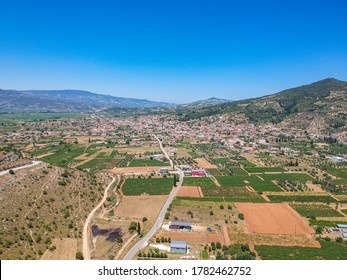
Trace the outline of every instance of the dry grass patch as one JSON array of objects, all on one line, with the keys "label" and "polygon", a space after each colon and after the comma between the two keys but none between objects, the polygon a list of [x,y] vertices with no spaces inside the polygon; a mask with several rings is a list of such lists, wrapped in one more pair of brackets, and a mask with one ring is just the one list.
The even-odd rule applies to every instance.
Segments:
[{"label": "dry grass patch", "polygon": [[69,238],[57,238],[52,241],[52,246],[54,246],[57,248],[53,251],[47,249],[43,255],[41,259],[44,260],[74,260],[76,255],[77,249],[77,239]]},{"label": "dry grass patch", "polygon": [[212,168],[217,168],[217,166],[213,164],[212,164],[204,158],[196,158],[195,160],[199,166],[199,167],[204,168],[209,168],[214,169]]}]

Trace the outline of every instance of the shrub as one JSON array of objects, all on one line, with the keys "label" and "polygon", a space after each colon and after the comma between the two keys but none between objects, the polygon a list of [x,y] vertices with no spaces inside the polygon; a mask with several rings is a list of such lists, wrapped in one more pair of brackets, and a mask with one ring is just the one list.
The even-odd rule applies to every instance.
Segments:
[{"label": "shrub", "polygon": [[76,252],[75,258],[78,260],[83,260],[84,258],[82,253],[80,252]]},{"label": "shrub", "polygon": [[335,241],[339,243],[343,242],[343,241],[342,237],[338,237],[334,239],[336,240]]}]

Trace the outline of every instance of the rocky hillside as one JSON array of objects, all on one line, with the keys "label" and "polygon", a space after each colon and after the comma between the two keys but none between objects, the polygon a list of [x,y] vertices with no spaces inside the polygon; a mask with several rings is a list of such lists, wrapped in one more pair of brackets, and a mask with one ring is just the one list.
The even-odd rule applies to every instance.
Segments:
[{"label": "rocky hillside", "polygon": [[209,107],[196,111],[187,111],[182,114],[182,118],[187,118],[231,112],[242,112],[249,118],[251,122],[260,123],[266,123],[268,122],[285,125],[289,127],[293,126],[302,128],[312,132],[327,132],[346,131],[347,107],[347,82],[337,80],[332,78],[328,78],[311,84],[289,89],[273,94],[258,98],[237,101]]}]

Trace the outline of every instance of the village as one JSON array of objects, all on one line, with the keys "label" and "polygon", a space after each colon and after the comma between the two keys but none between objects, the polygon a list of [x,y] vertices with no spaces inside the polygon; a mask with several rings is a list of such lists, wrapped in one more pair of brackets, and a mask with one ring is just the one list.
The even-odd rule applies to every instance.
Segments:
[{"label": "village", "polygon": [[[19,122],[12,130],[10,124],[3,124],[4,132],[0,136],[2,145],[0,167],[4,174],[3,178],[12,178],[5,185],[21,184],[27,179],[20,179],[25,174],[30,176],[31,164],[35,161],[35,169],[50,174],[49,168],[58,168],[61,177],[51,177],[51,184],[70,185],[67,175],[73,170],[82,177],[86,174],[104,176],[105,185],[109,184],[103,198],[88,221],[68,229],[68,234],[53,232],[47,245],[41,244],[42,229],[28,231],[38,242],[29,242],[24,258],[60,259],[68,256],[60,252],[69,251],[69,258],[98,259],[268,259],[270,249],[295,246],[312,250],[312,254],[326,254],[322,248],[333,246],[338,250],[343,250],[346,238],[347,210],[347,192],[345,135],[320,135],[297,129],[287,129],[277,125],[254,125],[242,114],[225,114],[182,121],[175,115],[161,115],[117,117],[107,115],[87,114],[74,117]],[[2,249],[2,256],[13,256],[17,254],[13,246]],[[7,235],[7,244],[25,244]],[[97,196],[99,200],[104,188],[99,187]],[[91,191],[88,197],[95,197],[95,189]],[[27,217],[27,222],[33,223],[33,217]],[[7,228],[11,231],[12,227],[7,220]],[[75,245],[69,250],[72,241]],[[42,198],[42,194],[33,200]]]}]

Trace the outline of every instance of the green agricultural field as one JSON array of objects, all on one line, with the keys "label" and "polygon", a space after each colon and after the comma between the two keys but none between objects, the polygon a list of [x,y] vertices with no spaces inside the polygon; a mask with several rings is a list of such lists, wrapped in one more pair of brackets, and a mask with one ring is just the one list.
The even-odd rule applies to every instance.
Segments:
[{"label": "green agricultural field", "polygon": [[271,182],[269,183],[265,183],[265,184],[260,186],[258,185],[253,185],[252,187],[255,191],[260,192],[283,192],[283,190],[276,185]]},{"label": "green agricultural field", "polygon": [[267,180],[262,180],[257,176],[254,175],[250,176],[216,176],[217,181],[219,182],[221,186],[226,187],[247,186],[251,186],[255,191],[259,192],[266,191],[277,192],[281,192],[282,190],[272,182]]},{"label": "green agricultural field", "polygon": [[297,211],[301,216],[308,217],[339,217],[344,216],[338,212],[330,207],[326,205],[303,204],[291,204],[291,207]]},{"label": "green agricultural field", "polygon": [[78,162],[79,161],[74,159],[84,153],[85,147],[84,145],[60,145],[56,151],[55,149],[55,154],[54,154],[41,158],[41,160],[47,163],[63,167],[68,167],[69,164],[74,162]]},{"label": "green agricultural field", "polygon": [[215,197],[236,198],[254,198],[259,197],[261,196],[257,193],[248,191],[245,187],[216,187],[218,186],[212,187],[208,187],[204,186],[206,187],[201,187],[204,197]]},{"label": "green agricultural field", "polygon": [[247,167],[244,169],[250,173],[256,173],[273,172],[285,172],[285,170],[281,168],[275,167]]},{"label": "green agricultural field", "polygon": [[327,167],[327,172],[334,176],[336,176],[338,179],[333,180],[333,183],[339,185],[347,185],[347,168],[338,169],[330,166]]},{"label": "green agricultural field", "polygon": [[124,195],[134,196],[143,194],[144,193],[151,195],[165,195],[169,194],[173,186],[174,182],[172,178],[156,178],[144,179],[140,178],[142,179],[127,179],[122,189]]},{"label": "green agricultural field", "polygon": [[248,176],[248,173],[246,171],[239,167],[231,167],[227,169],[231,170],[236,176]]},{"label": "green agricultural field", "polygon": [[198,158],[201,156],[199,154],[193,151],[188,151],[188,154],[192,156],[194,158]]},{"label": "green agricultural field", "polygon": [[128,166],[131,167],[137,167],[154,166],[170,166],[169,163],[157,160],[149,160],[133,159]]},{"label": "green agricultural field", "polygon": [[217,164],[223,164],[228,162],[230,161],[226,158],[216,158],[212,159],[213,162]]},{"label": "green agricultural field", "polygon": [[239,160],[237,161],[245,167],[252,167],[250,168],[255,167],[257,166],[253,163],[245,159],[241,160]]},{"label": "green agricultural field", "polygon": [[301,181],[301,182],[310,181],[314,179],[314,178],[305,173],[287,173],[283,174],[262,174],[258,176],[262,177],[265,180],[278,180],[282,179],[284,180]]},{"label": "green agricultural field", "polygon": [[338,242],[330,241],[320,240],[321,248],[300,247],[298,246],[291,247],[277,246],[267,246],[263,245],[259,246],[255,245],[255,249],[263,260],[347,260],[347,242],[343,242],[339,243]]},{"label": "green agricultural field", "polygon": [[30,151],[30,154],[33,156],[38,156],[50,153],[57,152],[63,146],[59,145],[60,146],[54,145],[49,145],[43,148],[39,147],[34,149],[35,150]]},{"label": "green agricultural field", "polygon": [[213,146],[210,144],[194,144],[193,146],[202,151],[205,151],[211,148]]},{"label": "green agricultural field", "polygon": [[[216,176],[217,181],[219,182],[221,186],[243,186],[250,185],[251,176]],[[261,181],[258,177],[257,179],[253,179],[256,180]]]},{"label": "green agricultural field", "polygon": [[207,169],[207,170],[211,175],[216,176],[220,176],[223,174],[217,169]]},{"label": "green agricultural field", "polygon": [[248,202],[261,203],[265,203],[266,201],[260,196],[256,197],[233,197],[235,198],[227,197],[204,197],[200,198],[196,197],[175,197],[174,201],[204,201],[223,202]]},{"label": "green agricultural field", "polygon": [[115,167],[120,160],[121,159],[101,159],[97,158],[89,161],[84,164],[79,166],[78,168],[81,169],[89,169],[94,171],[99,170],[111,169]]},{"label": "green agricultural field", "polygon": [[347,209],[344,209],[340,211],[344,212],[343,213],[347,215]]},{"label": "green agricultural field", "polygon": [[310,219],[309,222],[310,225],[313,226],[331,227],[335,227],[338,224],[347,224],[347,221],[340,221],[324,220],[320,220]]},{"label": "green agricultural field", "polygon": [[183,186],[192,186],[209,187],[216,187],[216,186],[212,179],[208,177],[184,177]]},{"label": "green agricultural field", "polygon": [[267,196],[270,200],[272,202],[320,202],[326,203],[331,202],[336,202],[336,200],[330,196],[328,195],[308,195],[310,194],[305,195],[299,194],[301,195],[286,195],[288,194],[282,195],[276,195],[268,194]]},{"label": "green agricultural field", "polygon": [[275,186],[275,184],[268,180],[261,180],[258,176],[254,175],[250,175],[252,176],[216,176],[216,178],[221,185],[224,186],[244,186],[261,187],[266,185],[271,186]]}]

